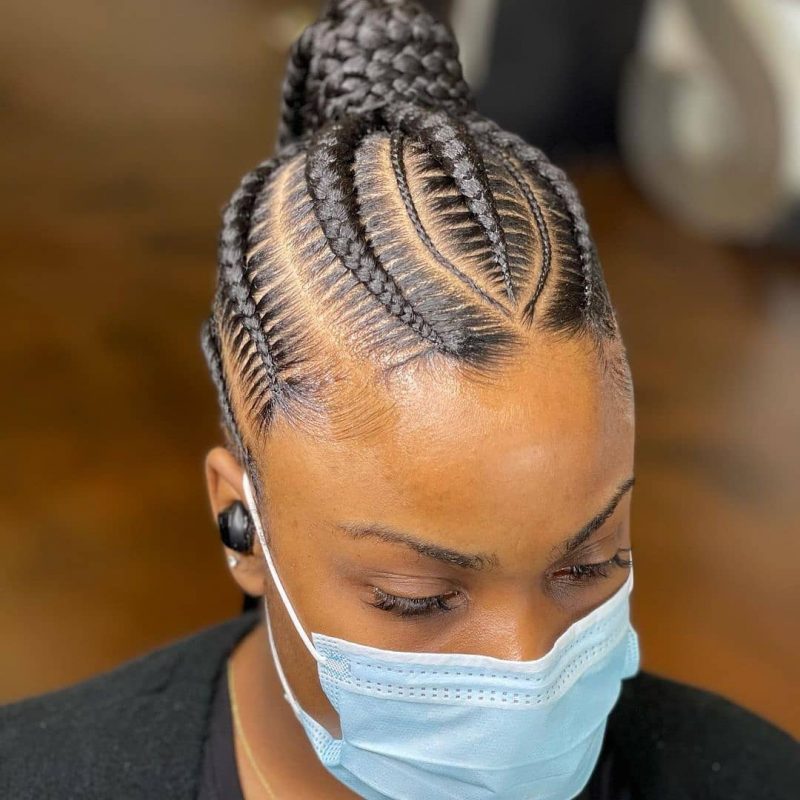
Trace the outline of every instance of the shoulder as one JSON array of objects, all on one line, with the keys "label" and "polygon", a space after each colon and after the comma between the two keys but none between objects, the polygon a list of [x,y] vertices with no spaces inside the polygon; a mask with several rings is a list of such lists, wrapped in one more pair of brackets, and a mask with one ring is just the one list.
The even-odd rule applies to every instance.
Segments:
[{"label": "shoulder", "polygon": [[19,800],[55,798],[173,798],[192,797],[215,682],[229,652],[257,621],[257,613],[251,612],[186,637],[123,664],[113,670],[66,688],[0,707],[0,796]]},{"label": "shoulder", "polygon": [[714,693],[643,672],[624,682],[621,696],[609,719],[607,734],[616,756],[624,763],[636,790],[635,797],[671,800],[788,800],[795,797],[800,780],[800,749],[795,739],[758,716]]}]

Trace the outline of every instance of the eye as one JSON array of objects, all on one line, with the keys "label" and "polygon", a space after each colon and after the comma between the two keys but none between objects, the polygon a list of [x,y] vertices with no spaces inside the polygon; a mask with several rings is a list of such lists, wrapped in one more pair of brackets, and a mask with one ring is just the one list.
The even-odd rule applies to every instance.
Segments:
[{"label": "eye", "polygon": [[620,548],[614,556],[606,561],[596,563],[571,565],[557,570],[551,573],[551,577],[557,580],[573,582],[587,581],[606,578],[617,568],[628,568],[632,567],[632,561],[624,555],[631,553],[631,548]]},{"label": "eye", "polygon": [[462,593],[456,590],[441,594],[424,597],[402,597],[385,592],[377,587],[372,587],[375,600],[368,604],[383,611],[390,612],[402,617],[430,615],[453,610],[454,606],[450,604]]}]

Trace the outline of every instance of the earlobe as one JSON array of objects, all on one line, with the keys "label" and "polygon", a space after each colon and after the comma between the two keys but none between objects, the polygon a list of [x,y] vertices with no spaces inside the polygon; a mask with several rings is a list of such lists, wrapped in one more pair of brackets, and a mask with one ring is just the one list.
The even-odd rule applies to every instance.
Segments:
[{"label": "earlobe", "polygon": [[262,560],[257,553],[241,555],[230,549],[224,549],[227,565],[233,578],[239,587],[245,594],[255,597],[263,596],[265,592],[266,571]]}]

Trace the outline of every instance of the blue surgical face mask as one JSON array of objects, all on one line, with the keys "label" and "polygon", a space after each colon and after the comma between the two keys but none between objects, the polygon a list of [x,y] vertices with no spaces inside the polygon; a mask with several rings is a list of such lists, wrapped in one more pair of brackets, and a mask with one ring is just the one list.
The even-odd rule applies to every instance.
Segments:
[{"label": "blue surgical face mask", "polygon": [[404,652],[380,649],[313,632],[309,640],[283,587],[268,548],[249,480],[245,474],[245,494],[269,570],[298,634],[317,662],[320,684],[340,718],[341,738],[336,738],[301,708],[293,694],[279,662],[267,613],[270,648],[286,697],[322,764],[340,781],[366,800],[572,800],[587,784],[600,753],[607,717],[619,697],[621,680],[637,673],[639,662],[638,639],[629,621],[629,596],[633,583],[633,573],[611,598],[569,627],[546,655],[532,661],[516,661],[472,654]]}]

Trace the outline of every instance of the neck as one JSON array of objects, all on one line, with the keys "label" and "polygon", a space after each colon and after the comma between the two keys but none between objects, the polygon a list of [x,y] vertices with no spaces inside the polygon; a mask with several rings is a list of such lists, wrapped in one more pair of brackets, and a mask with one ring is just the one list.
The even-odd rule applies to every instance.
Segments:
[{"label": "neck", "polygon": [[[234,682],[241,730],[235,733],[237,767],[245,799],[270,797],[247,754],[247,749],[277,798],[304,796],[323,796],[332,800],[356,797],[324,768],[317,757],[302,727],[283,696],[283,690],[270,653],[265,624],[259,623],[239,644],[229,658],[228,667]],[[310,788],[316,790],[309,795]]]}]

